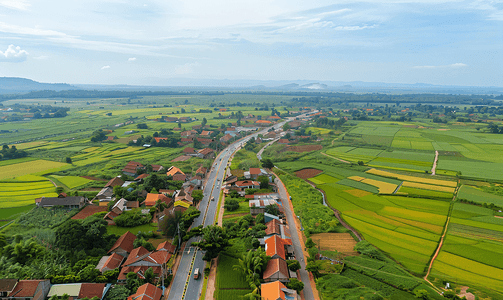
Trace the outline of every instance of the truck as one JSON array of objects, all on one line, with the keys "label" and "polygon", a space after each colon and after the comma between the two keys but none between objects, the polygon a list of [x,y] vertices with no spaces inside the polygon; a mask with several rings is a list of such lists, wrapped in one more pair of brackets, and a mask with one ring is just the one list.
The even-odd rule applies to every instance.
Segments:
[{"label": "truck", "polygon": [[197,279],[199,278],[200,274],[199,268],[196,268],[194,272],[194,279],[198,280]]}]

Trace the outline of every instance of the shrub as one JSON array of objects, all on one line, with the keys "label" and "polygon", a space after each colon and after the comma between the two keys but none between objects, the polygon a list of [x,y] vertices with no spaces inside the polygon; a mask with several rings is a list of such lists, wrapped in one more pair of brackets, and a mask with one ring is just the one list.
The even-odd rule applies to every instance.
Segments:
[{"label": "shrub", "polygon": [[142,214],[140,210],[139,212],[138,210],[136,211],[126,211],[114,219],[114,223],[115,222],[117,226],[124,227],[135,227],[141,225],[148,224],[151,220],[152,216],[149,214]]},{"label": "shrub", "polygon": [[238,209],[239,207],[239,203],[238,201],[233,199],[230,199],[225,201],[224,206],[225,210],[232,211],[234,211]]}]

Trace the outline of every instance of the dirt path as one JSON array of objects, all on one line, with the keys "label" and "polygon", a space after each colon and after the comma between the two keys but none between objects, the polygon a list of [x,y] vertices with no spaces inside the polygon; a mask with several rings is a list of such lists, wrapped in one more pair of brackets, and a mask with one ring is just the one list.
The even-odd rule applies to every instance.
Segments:
[{"label": "dirt path", "polygon": [[217,266],[218,262],[218,257],[214,259],[213,260],[211,265],[210,272],[208,278],[205,299],[200,299],[203,300],[212,300],[214,299],[215,285]]},{"label": "dirt path", "polygon": [[351,164],[351,162],[340,159],[336,157],[334,157],[322,152],[320,152],[322,155],[338,160],[344,163]]},{"label": "dirt path", "polygon": [[435,157],[432,169],[431,170],[432,176],[435,175],[436,175],[436,170],[438,159],[438,151],[435,151]]},{"label": "dirt path", "polygon": [[452,212],[452,207],[457,195],[457,193],[460,187],[459,183],[459,179],[458,181],[458,185],[455,190],[453,198],[451,202],[451,207],[449,210],[449,214],[448,214],[446,223],[444,227],[442,236],[440,241],[435,252],[435,253],[430,262],[427,273],[424,277],[424,280],[428,282],[435,290],[441,294],[437,287],[434,286],[428,279],[428,277],[431,271],[433,264],[441,249],[447,232],[450,219]]}]

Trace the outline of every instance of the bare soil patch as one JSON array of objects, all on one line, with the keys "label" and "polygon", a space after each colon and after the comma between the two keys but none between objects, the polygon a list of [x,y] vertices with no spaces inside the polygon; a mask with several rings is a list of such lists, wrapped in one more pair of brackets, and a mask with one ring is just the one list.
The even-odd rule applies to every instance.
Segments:
[{"label": "bare soil patch", "polygon": [[302,179],[306,179],[314,177],[319,174],[323,172],[322,170],[314,169],[310,168],[306,168],[295,172],[296,176]]},{"label": "bare soil patch", "polygon": [[242,177],[244,176],[244,172],[246,171],[239,169],[234,169],[236,170],[231,170],[231,174],[238,177]]},{"label": "bare soil patch", "polygon": [[346,255],[359,255],[355,250],[354,252],[354,247],[357,243],[352,236],[348,233],[320,233],[311,235],[313,242],[320,246],[320,250],[324,250],[333,251],[335,250]]},{"label": "bare soil patch", "polygon": [[110,180],[95,177],[89,176],[80,176],[80,177],[91,180],[98,181],[104,181],[108,182]]},{"label": "bare soil patch", "polygon": [[191,157],[192,156],[183,155],[181,156],[180,156],[172,160],[172,162],[177,162],[186,161],[190,159]]},{"label": "bare soil patch", "polygon": [[462,297],[466,297],[467,300],[475,300],[475,295],[471,293],[470,293],[466,291],[470,288],[466,286],[462,286],[461,289],[460,294],[458,296]]},{"label": "bare soil patch", "polygon": [[324,147],[321,145],[302,145],[300,146],[291,146],[285,147],[283,151],[291,151],[299,153],[308,152],[318,150],[320,150]]}]

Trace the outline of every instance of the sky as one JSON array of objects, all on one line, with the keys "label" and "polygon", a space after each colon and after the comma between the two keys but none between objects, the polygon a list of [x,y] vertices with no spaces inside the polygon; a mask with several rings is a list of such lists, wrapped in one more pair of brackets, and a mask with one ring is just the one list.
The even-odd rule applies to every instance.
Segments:
[{"label": "sky", "polygon": [[77,84],[113,84],[168,85],[171,78],[273,80],[352,81],[473,86],[503,86],[503,0],[458,1],[454,0],[349,1],[303,0],[201,0],[165,1],[88,0],[84,1],[52,0],[0,0],[0,77],[23,77],[38,81]]}]

